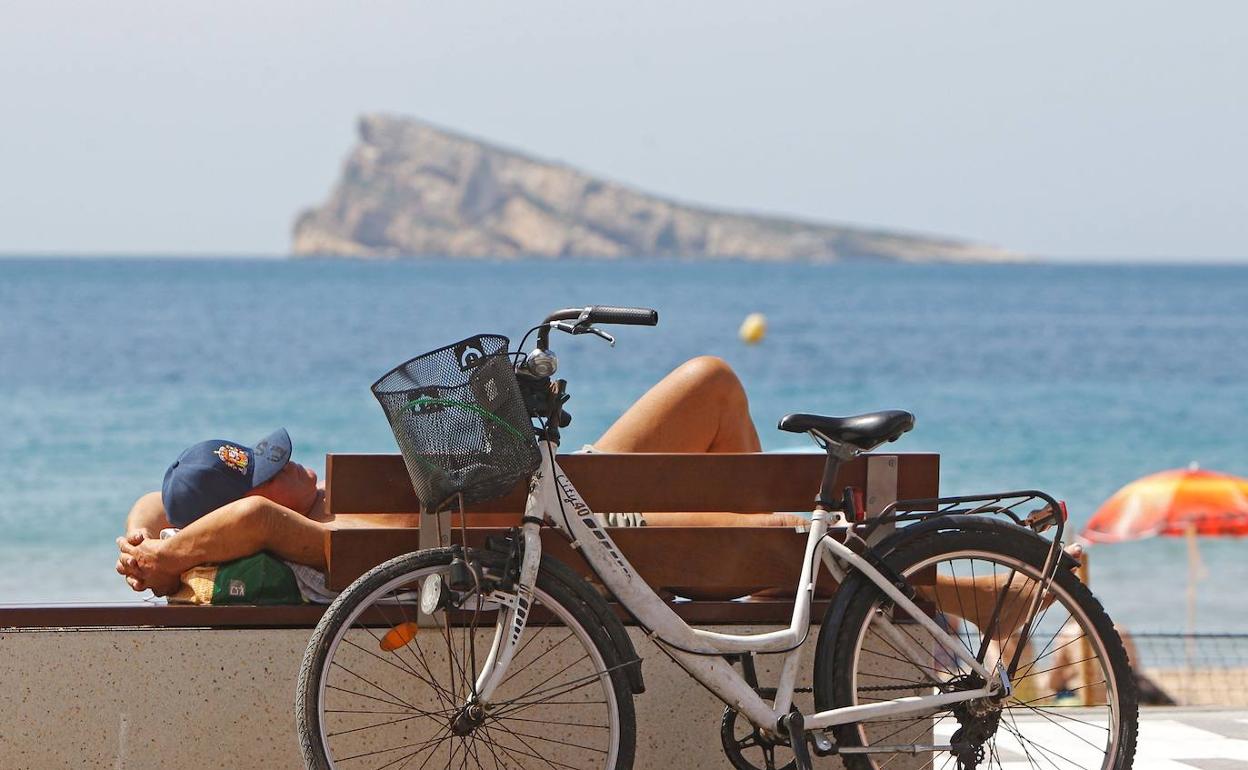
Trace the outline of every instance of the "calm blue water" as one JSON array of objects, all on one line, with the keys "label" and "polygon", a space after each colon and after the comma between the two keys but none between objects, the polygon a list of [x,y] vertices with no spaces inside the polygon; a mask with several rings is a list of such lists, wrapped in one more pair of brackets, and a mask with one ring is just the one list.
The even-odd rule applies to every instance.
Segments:
[{"label": "calm blue water", "polygon": [[[157,487],[165,467],[183,446],[212,436],[251,442],[279,425],[290,428],[299,460],[320,467],[325,451],[393,451],[392,437],[367,385],[394,363],[472,332],[499,331],[516,336],[556,305],[649,304],[662,313],[658,329],[621,328],[615,350],[594,338],[559,339],[557,348],[574,396],[568,445],[591,441],[645,388],[687,357],[708,352],[728,359],[746,383],[765,448],[797,448],[801,443],[771,427],[787,411],[842,413],[892,407],[912,409],[920,420],[898,449],[941,451],[943,488],[949,493],[1039,486],[1068,501],[1078,524],[1120,485],[1149,472],[1199,461],[1204,467],[1248,475],[1248,268],[1202,267],[967,266],[548,263],[58,260],[0,260],[0,602],[130,599],[133,595],[112,570],[124,515],[135,496]],[[1091,554],[1093,585],[1114,616],[1138,630],[1181,628],[1186,570],[1184,543],[1162,540],[1096,548]],[[1202,629],[1248,630],[1248,541],[1201,541],[1210,576],[1200,587]],[[750,348],[736,341],[736,329],[747,312],[767,313],[771,329],[763,344]]]}]

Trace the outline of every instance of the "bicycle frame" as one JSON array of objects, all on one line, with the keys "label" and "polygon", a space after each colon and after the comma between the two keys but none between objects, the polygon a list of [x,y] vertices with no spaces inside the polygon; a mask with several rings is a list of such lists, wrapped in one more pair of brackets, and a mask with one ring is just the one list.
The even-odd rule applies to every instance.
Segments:
[{"label": "bicycle frame", "polygon": [[[500,615],[497,635],[477,682],[478,699],[487,704],[495,687],[501,682],[524,629],[531,593],[541,556],[540,525],[547,520],[566,535],[613,594],[649,632],[651,637],[691,676],[758,727],[774,731],[780,719],[789,713],[801,659],[801,648],[808,632],[819,560],[838,580],[845,577],[838,561],[859,570],[890,598],[898,610],[926,629],[938,643],[988,683],[985,687],[966,691],[904,697],[889,701],[845,707],[804,716],[806,729],[819,729],[869,718],[931,711],[958,702],[999,695],[1011,687],[1003,671],[990,672],[864,558],[828,535],[829,523],[844,523],[840,513],[813,510],[791,621],[787,629],[747,635],[724,634],[690,627],[645,582],[627,561],[555,460],[556,442],[542,441],[540,466],[532,477],[523,526],[524,550],[517,601]],[[722,656],[744,653],[784,653],[776,700],[769,705]],[[884,617],[879,629],[895,644],[909,648],[911,654],[932,655],[934,651],[919,649],[913,638]]]}]

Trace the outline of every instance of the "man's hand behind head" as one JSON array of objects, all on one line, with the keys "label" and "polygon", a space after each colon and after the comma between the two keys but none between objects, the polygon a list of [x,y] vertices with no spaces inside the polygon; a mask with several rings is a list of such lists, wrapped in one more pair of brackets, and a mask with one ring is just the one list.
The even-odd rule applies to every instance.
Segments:
[{"label": "man's hand behind head", "polygon": [[180,571],[172,568],[160,557],[165,543],[157,538],[148,537],[142,532],[134,531],[117,539],[120,553],[116,571],[124,576],[128,585],[135,591],[152,590],[155,595],[162,596],[177,592],[180,586]]}]

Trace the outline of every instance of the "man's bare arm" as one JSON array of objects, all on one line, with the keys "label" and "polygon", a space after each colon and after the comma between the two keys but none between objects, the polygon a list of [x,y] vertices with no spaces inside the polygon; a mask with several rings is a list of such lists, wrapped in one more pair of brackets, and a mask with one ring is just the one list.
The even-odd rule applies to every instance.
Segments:
[{"label": "man's bare arm", "polygon": [[142,577],[146,585],[160,594],[175,590],[182,573],[196,566],[241,558],[262,551],[269,551],[282,558],[324,570],[326,566],[323,543],[326,526],[263,497],[250,496],[226,505],[202,517],[181,530],[177,536],[166,540],[150,539],[134,544],[119,539],[123,560],[129,559],[134,571]]},{"label": "man's bare arm", "polygon": [[160,492],[149,492],[138,499],[134,504],[127,517],[126,524],[126,533],[141,531],[146,537],[157,538],[161,530],[170,526],[163,505]]}]

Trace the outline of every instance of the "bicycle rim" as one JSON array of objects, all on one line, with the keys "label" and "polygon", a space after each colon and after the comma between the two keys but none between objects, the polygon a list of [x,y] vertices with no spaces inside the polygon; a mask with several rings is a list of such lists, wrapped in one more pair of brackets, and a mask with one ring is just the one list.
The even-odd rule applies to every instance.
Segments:
[{"label": "bicycle rim", "polygon": [[456,735],[455,719],[470,696],[497,632],[498,602],[509,597],[497,593],[467,600],[462,610],[439,613],[439,627],[416,628],[419,590],[430,575],[446,576],[447,565],[435,564],[390,578],[358,601],[333,633],[316,684],[317,730],[328,768],[492,768],[614,768],[620,739],[619,706],[607,663],[573,611],[539,588],[535,588],[530,623],[501,685],[496,690],[481,722],[466,735]]},{"label": "bicycle rim", "polygon": [[[1086,604],[1071,593],[1073,576],[1051,582],[1052,600],[1037,612],[1026,639],[1000,629],[986,634],[980,628],[1021,626],[1041,585],[1039,568],[1023,559],[983,550],[959,549],[926,557],[905,568],[902,574],[920,588],[920,595],[935,607],[938,620],[950,628],[950,636],[993,672],[998,661],[1007,666],[1017,661],[1011,680],[1013,694],[994,705],[982,700],[925,715],[885,717],[841,728],[853,731],[855,740],[843,742],[876,747],[909,747],[909,751],[890,751],[856,756],[861,767],[961,768],[960,759],[948,745],[965,746],[976,731],[987,735],[969,766],[991,768],[1047,768],[1051,770],[1114,769],[1121,739],[1121,688],[1109,651]],[[859,628],[852,659],[853,705],[885,701],[907,696],[981,687],[984,683],[922,627],[912,623],[892,623],[918,648],[932,652],[920,659],[902,642],[890,641],[878,628],[884,623],[880,610],[873,609]],[[994,599],[1009,590],[1015,598],[999,603]],[[914,747],[941,747],[915,753]],[[905,765],[902,756],[918,758]],[[933,584],[945,580],[943,591]]]}]

